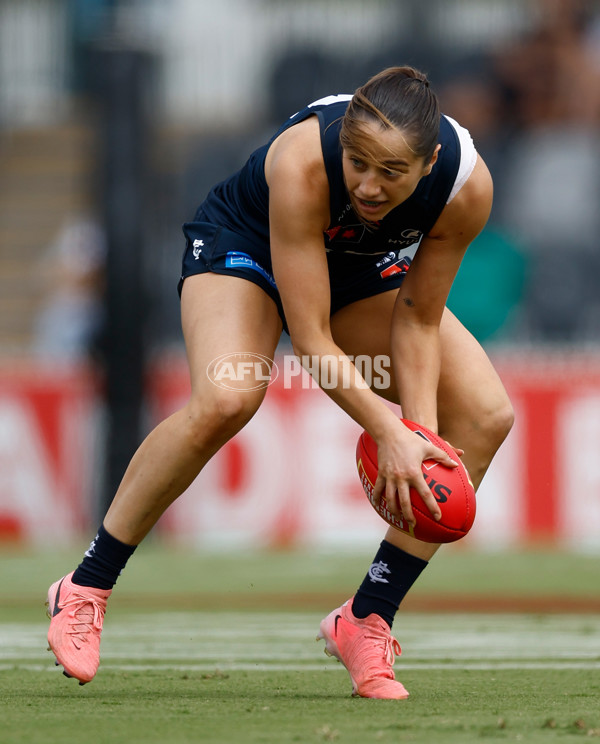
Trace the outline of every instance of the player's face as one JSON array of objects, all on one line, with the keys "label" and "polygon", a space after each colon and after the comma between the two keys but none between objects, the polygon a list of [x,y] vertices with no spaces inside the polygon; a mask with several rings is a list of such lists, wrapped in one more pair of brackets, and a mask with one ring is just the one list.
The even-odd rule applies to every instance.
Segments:
[{"label": "player's face", "polygon": [[426,162],[420,157],[416,156],[400,131],[395,129],[384,129],[379,123],[364,121],[363,131],[369,138],[368,148],[369,154],[362,152],[360,147],[343,149],[343,169],[345,184],[349,194],[352,206],[357,214],[364,219],[371,221],[381,220],[393,209],[412,195],[422,177],[429,174],[437,158],[439,144],[430,162]]}]

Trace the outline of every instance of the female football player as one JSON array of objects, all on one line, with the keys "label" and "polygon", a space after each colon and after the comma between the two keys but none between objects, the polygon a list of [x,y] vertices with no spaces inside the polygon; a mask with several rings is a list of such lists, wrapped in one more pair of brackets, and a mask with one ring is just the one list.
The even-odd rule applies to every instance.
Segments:
[{"label": "female football player", "polygon": [[[438,101],[424,74],[408,67],[385,69],[350,96],[334,96],[317,101],[290,118],[266,145],[255,151],[240,171],[213,189],[184,229],[187,244],[180,284],[182,323],[193,390],[188,403],[153,430],[135,453],[97,535],[78,568],[49,587],[49,645],[67,675],[88,683],[98,670],[101,627],[107,599],[128,558],[168,506],[191,484],[207,461],[249,421],[261,403],[265,390],[240,383],[240,390],[216,386],[206,377],[212,361],[223,354],[249,351],[272,358],[284,327],[299,358],[320,359],[329,397],[374,437],[378,447],[379,473],[375,489],[376,499],[386,499],[389,510],[414,525],[408,490],[414,486],[437,519],[441,512],[422,476],[421,463],[430,457],[450,467],[455,463],[447,454],[407,429],[380,396],[401,403],[403,416],[440,433],[462,457],[476,487],[512,424],[512,408],[501,383],[483,349],[444,305],[465,251],[487,222],[492,202],[492,180],[467,131],[439,111]],[[356,595],[322,621],[319,633],[330,652],[346,665],[356,696],[400,699],[409,695],[391,669],[399,647],[389,632],[398,606],[437,548],[390,527]],[[370,390],[348,358],[352,355],[387,355],[392,359],[393,379],[386,390]]]}]

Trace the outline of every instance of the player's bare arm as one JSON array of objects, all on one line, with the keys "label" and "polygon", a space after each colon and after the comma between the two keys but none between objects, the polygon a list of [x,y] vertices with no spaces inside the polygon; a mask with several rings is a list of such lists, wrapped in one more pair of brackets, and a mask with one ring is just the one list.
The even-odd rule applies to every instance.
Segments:
[{"label": "player's bare arm", "polygon": [[441,319],[452,284],[468,246],[484,227],[490,214],[493,191],[492,179],[483,160],[479,156],[474,170],[465,184],[443,212],[431,232],[423,239],[399,293],[393,317],[392,334],[393,364],[404,416],[437,431],[437,389],[440,365],[440,351],[439,330]]},{"label": "player's bare arm", "polygon": [[[446,208],[431,232],[422,242],[400,290],[395,309],[392,327],[393,366],[404,416],[437,432],[437,391],[441,358],[439,326],[450,289],[467,247],[485,225],[491,208],[492,184],[488,170],[482,160],[478,159],[477,165],[466,184]],[[400,457],[393,439],[378,441],[380,469],[388,469]],[[393,480],[385,483],[376,483],[375,495],[385,488],[386,500],[390,500]],[[408,493],[403,491],[398,494],[401,502],[408,498]],[[406,480],[399,487],[406,489]]]}]

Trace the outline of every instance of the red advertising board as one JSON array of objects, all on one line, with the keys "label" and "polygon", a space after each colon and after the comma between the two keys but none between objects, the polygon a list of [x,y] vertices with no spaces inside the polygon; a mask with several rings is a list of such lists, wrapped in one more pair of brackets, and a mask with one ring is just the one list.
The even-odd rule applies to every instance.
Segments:
[{"label": "red advertising board", "polygon": [[95,376],[86,368],[67,366],[39,366],[34,363],[12,364],[0,367],[0,540],[25,540],[41,544],[60,544],[88,527],[93,506],[96,460],[102,440],[101,431],[100,401]]},{"label": "red advertising board", "polygon": [[[383,535],[386,528],[364,497],[353,457],[360,428],[303,374],[291,371],[284,357],[276,359],[278,377],[269,387],[262,407],[246,427],[215,456],[185,494],[165,513],[156,530],[160,535],[210,549],[297,545],[321,547],[370,546]],[[540,541],[600,551],[600,355],[570,357],[534,354],[504,355],[494,360],[516,409],[516,425],[493,463],[479,491],[477,520],[464,545],[499,549],[524,542]],[[49,544],[88,536],[95,527],[93,506],[102,458],[102,407],[98,384],[89,369],[5,365],[0,371],[0,540],[19,539]],[[178,357],[158,363],[149,376],[148,395],[149,417],[155,423],[184,403],[190,390],[184,359]]]}]

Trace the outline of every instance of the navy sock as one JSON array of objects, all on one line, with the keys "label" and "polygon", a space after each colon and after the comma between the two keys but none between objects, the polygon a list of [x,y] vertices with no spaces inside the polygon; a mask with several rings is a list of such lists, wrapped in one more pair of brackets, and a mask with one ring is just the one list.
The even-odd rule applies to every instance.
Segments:
[{"label": "navy sock", "polygon": [[356,618],[364,618],[373,613],[379,615],[391,628],[396,613],[400,604],[409,590],[427,565],[427,561],[409,554],[384,540],[381,544],[372,564],[353,600],[352,611]]},{"label": "navy sock", "polygon": [[73,583],[105,590],[112,589],[126,563],[137,547],[125,544],[121,542],[109,534],[102,525],[101,525],[95,538],[86,552],[82,561],[74,573],[72,579]]}]

